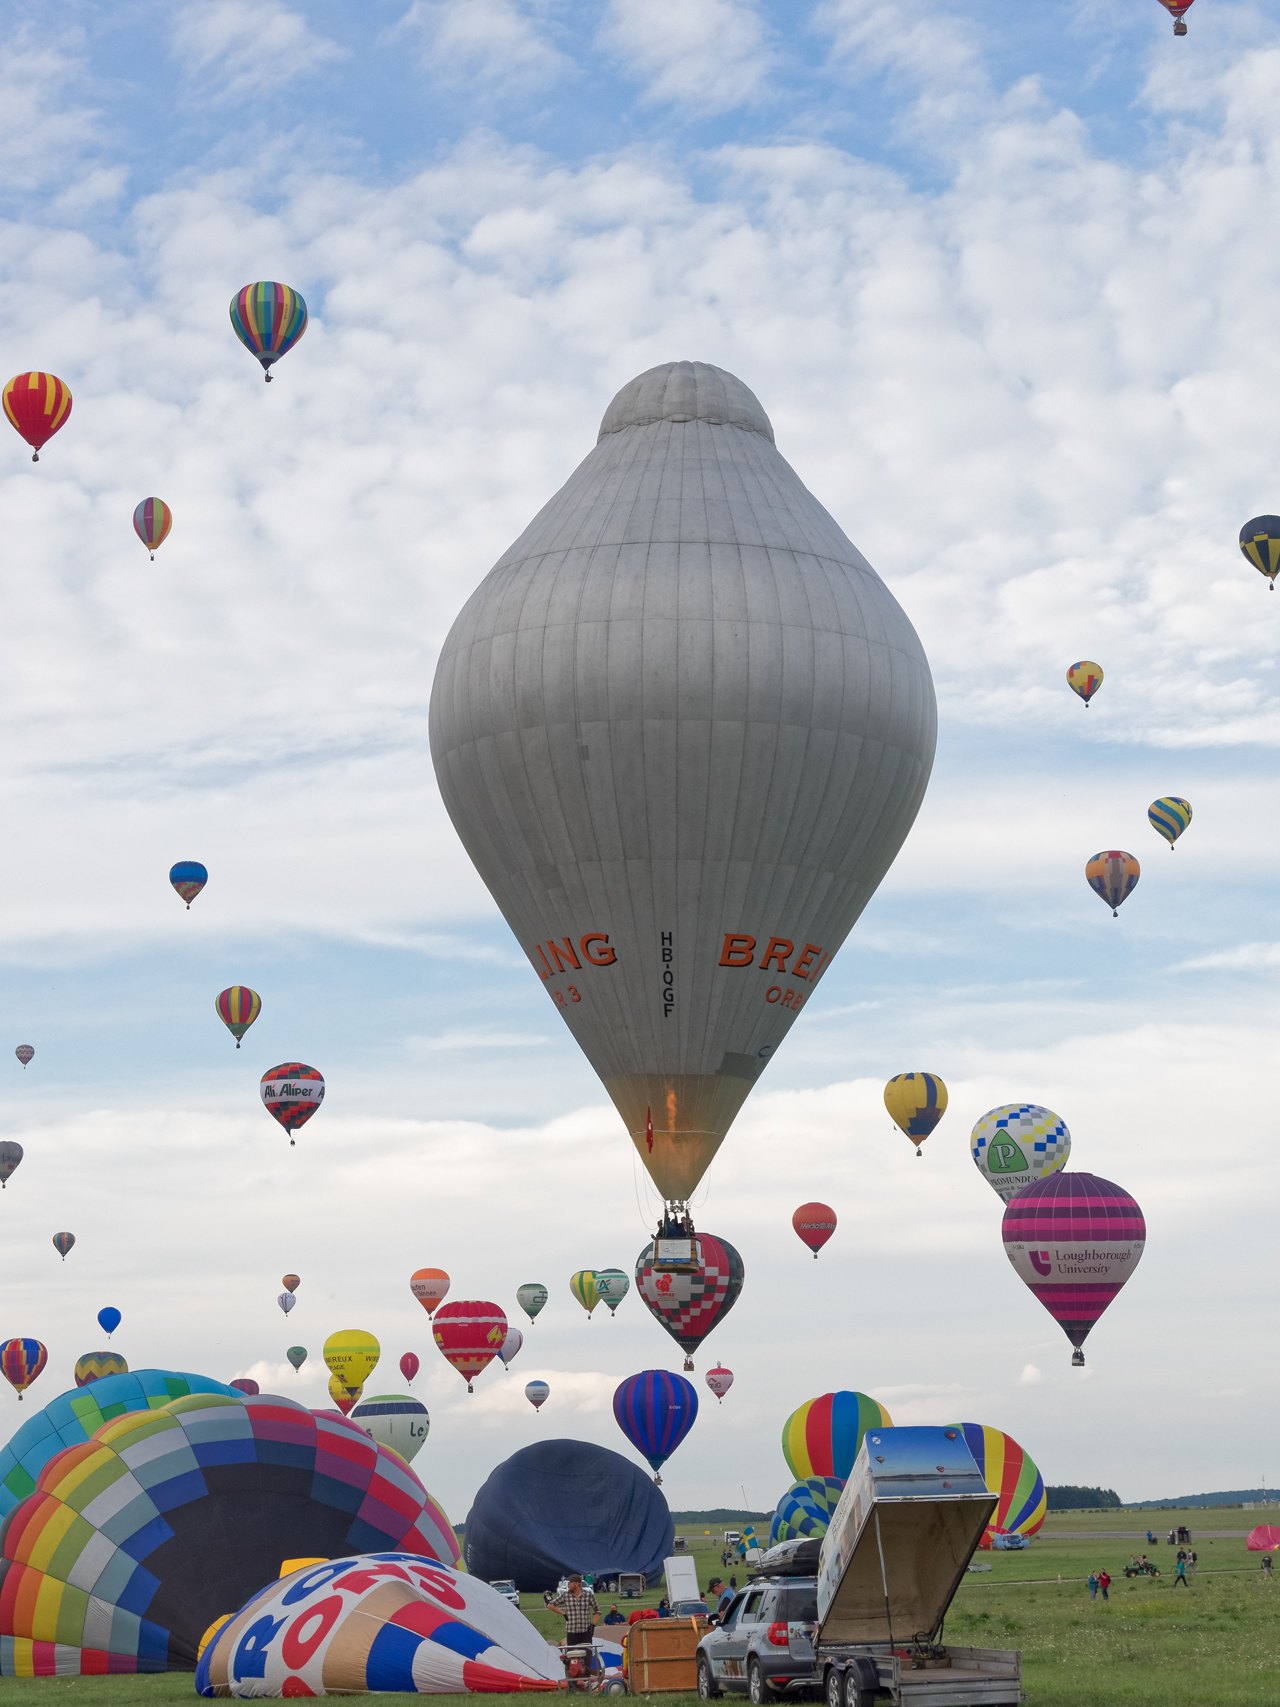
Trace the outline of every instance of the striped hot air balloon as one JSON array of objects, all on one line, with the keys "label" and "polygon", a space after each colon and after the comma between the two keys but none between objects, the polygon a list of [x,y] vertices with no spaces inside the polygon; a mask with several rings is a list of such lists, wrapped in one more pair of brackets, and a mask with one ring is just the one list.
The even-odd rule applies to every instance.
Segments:
[{"label": "striped hot air balloon", "polygon": [[1073,1346],[1072,1366],[1084,1366],[1083,1341],[1139,1264],[1145,1244],[1145,1221],[1137,1202],[1114,1183],[1088,1173],[1058,1172],[1023,1189],[1006,1207],[1001,1228],[1005,1250],[1017,1274],[1059,1324]]},{"label": "striped hot air balloon", "polygon": [[885,1105],[895,1123],[916,1147],[917,1157],[921,1156],[920,1146],[936,1127],[946,1110],[948,1101],[946,1086],[938,1075],[925,1072],[911,1072],[897,1075],[886,1084],[884,1092]]},{"label": "striped hot air balloon", "polygon": [[664,1370],[647,1370],[627,1378],[615,1390],[613,1406],[616,1421],[632,1445],[648,1462],[655,1472],[655,1483],[661,1486],[660,1468],[684,1440],[697,1417],[698,1399],[696,1389],[683,1376]]},{"label": "striped hot air balloon", "polygon": [[1113,910],[1113,917],[1118,917],[1118,908],[1137,885],[1140,875],[1140,865],[1136,858],[1123,850],[1105,850],[1092,857],[1086,864],[1086,878],[1089,885]]},{"label": "striped hot air balloon", "polygon": [[594,1271],[584,1269],[571,1276],[569,1282],[571,1293],[586,1311],[589,1319],[599,1301],[599,1295],[596,1288]]},{"label": "striped hot air balloon", "polygon": [[83,1387],[95,1381],[129,1372],[127,1361],[119,1354],[106,1350],[82,1355],[73,1367],[76,1387]]},{"label": "striped hot air balloon", "polygon": [[979,1546],[990,1550],[994,1536],[1014,1534],[1031,1537],[1042,1527],[1047,1513],[1047,1496],[1042,1476],[1032,1459],[1012,1437],[985,1424],[964,1423],[958,1425],[989,1490],[998,1496],[998,1503]]},{"label": "striped hot air balloon", "polygon": [[1101,666],[1090,660],[1080,660],[1070,666],[1066,673],[1066,679],[1070,687],[1084,702],[1087,708],[1091,699],[1103,683],[1104,675]]},{"label": "striped hot air balloon", "polygon": [[48,1355],[46,1347],[34,1338],[20,1336],[4,1341],[0,1346],[0,1372],[15,1390],[20,1402],[24,1391],[38,1378],[47,1363]]},{"label": "striped hot air balloon", "polygon": [[133,517],[133,526],[140,540],[149,550],[153,562],[155,552],[167,537],[172,527],[172,511],[164,501],[154,497],[148,497],[140,502],[135,509]]},{"label": "striped hot air balloon", "polygon": [[782,1448],[788,1467],[798,1482],[815,1477],[833,1477],[843,1481],[847,1479],[867,1428],[892,1428],[892,1420],[885,1406],[858,1391],[838,1391],[813,1398],[800,1406],[786,1419],[782,1434]]},{"label": "striped hot air balloon", "polygon": [[60,1255],[63,1261],[70,1250],[76,1243],[75,1234],[68,1232],[59,1232],[54,1235],[52,1240],[54,1247]]},{"label": "striped hot air balloon", "polygon": [[236,1040],[236,1048],[240,1049],[243,1036],[261,1012],[261,999],[257,992],[246,986],[231,986],[220,992],[215,1003],[217,1013]]},{"label": "striped hot air balloon", "polygon": [[259,281],[242,288],[231,301],[229,312],[233,328],[241,341],[260,362],[267,382],[273,379],[269,368],[297,343],[307,328],[308,316],[306,304],[300,293],[286,285],[271,281]]},{"label": "striped hot air balloon", "polygon": [[32,461],[39,462],[39,450],[68,421],[72,407],[72,396],[64,381],[51,374],[31,370],[15,376],[4,387],[3,398],[4,413],[14,428],[33,450]]},{"label": "striped hot air balloon", "polygon": [[1160,797],[1148,807],[1148,817],[1153,827],[1170,843],[1171,851],[1175,842],[1188,827],[1193,815],[1190,803],[1181,797]]},{"label": "striped hot air balloon", "polygon": [[1246,522],[1240,531],[1239,540],[1240,549],[1246,560],[1268,580],[1270,590],[1274,592],[1276,575],[1280,573],[1280,516],[1260,515]]},{"label": "striped hot air balloon", "polygon": [[440,1306],[433,1319],[433,1337],[443,1356],[467,1382],[468,1393],[473,1391],[472,1378],[482,1372],[500,1352],[507,1338],[508,1326],[505,1314],[498,1305],[486,1301],[458,1301]]}]

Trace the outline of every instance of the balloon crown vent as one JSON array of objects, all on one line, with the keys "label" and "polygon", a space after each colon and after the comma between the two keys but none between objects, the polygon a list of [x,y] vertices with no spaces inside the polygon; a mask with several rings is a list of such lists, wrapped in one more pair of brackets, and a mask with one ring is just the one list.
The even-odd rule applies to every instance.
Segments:
[{"label": "balloon crown vent", "polygon": [[764,436],[771,443],[776,442],[771,422],[756,396],[741,380],[726,371],[702,362],[680,361],[659,365],[634,378],[617,393],[603,416],[598,441],[627,428],[665,421],[676,423],[703,421],[716,425],[729,425]]}]

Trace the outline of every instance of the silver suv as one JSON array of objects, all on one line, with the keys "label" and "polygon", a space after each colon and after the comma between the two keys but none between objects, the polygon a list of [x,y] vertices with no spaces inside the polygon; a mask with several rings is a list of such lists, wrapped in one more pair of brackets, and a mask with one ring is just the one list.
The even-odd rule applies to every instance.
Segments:
[{"label": "silver suv", "polygon": [[720,1621],[699,1643],[697,1651],[697,1687],[700,1698],[709,1701],[725,1692],[746,1693],[753,1703],[761,1704],[781,1694],[799,1692],[815,1687],[813,1635],[817,1622],[816,1567],[819,1542],[813,1541],[772,1550],[761,1562],[760,1572],[737,1594]]}]

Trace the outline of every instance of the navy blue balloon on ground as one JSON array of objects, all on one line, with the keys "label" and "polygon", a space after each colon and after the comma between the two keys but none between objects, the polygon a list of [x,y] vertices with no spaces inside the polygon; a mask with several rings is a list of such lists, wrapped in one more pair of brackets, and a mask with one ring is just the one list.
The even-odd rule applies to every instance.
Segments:
[{"label": "navy blue balloon on ground", "polygon": [[519,1591],[537,1592],[554,1587],[571,1569],[611,1575],[619,1571],[644,1572],[651,1583],[661,1579],[663,1560],[673,1552],[674,1526],[665,1498],[640,1468],[609,1449],[573,1440],[554,1440],[527,1447],[496,1467],[477,1494],[465,1525],[465,1558],[468,1570],[486,1580],[513,1579]]}]

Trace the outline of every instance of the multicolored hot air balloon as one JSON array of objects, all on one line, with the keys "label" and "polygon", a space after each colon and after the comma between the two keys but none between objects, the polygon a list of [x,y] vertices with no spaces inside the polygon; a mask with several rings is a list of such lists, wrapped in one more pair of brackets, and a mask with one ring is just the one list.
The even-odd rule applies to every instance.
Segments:
[{"label": "multicolored hot air balloon", "polygon": [[206,867],[198,861],[179,861],[172,866],[169,873],[169,881],[174,889],[185,902],[189,911],[191,903],[202,890],[208,880],[208,872]]},{"label": "multicolored hot air balloon", "polygon": [[661,1486],[660,1468],[684,1440],[698,1415],[698,1398],[696,1390],[683,1376],[664,1370],[646,1370],[626,1379],[615,1390],[613,1408],[616,1421],[631,1444],[648,1462],[655,1473],[655,1483]]},{"label": "multicolored hot air balloon", "polygon": [[295,1306],[297,1301],[293,1294],[287,1290],[278,1295],[278,1304],[282,1311],[287,1316]]},{"label": "multicolored hot air balloon", "polygon": [[97,1313],[97,1320],[99,1325],[110,1339],[122,1320],[121,1312],[116,1307],[104,1307]]},{"label": "multicolored hot air balloon", "polygon": [[843,1482],[847,1479],[867,1428],[893,1428],[892,1418],[882,1404],[857,1391],[837,1391],[806,1401],[787,1418],[782,1431],[782,1449],[787,1465],[797,1482],[816,1477],[833,1477]]},{"label": "multicolored hot air balloon", "polygon": [[322,1356],[330,1372],[349,1388],[361,1388],[380,1360],[381,1348],[375,1336],[364,1330],[342,1330],[330,1335],[325,1341]]},{"label": "multicolored hot air balloon", "polygon": [[15,1390],[20,1402],[24,1391],[38,1378],[46,1365],[48,1356],[46,1347],[36,1339],[27,1337],[15,1337],[0,1343],[0,1372]]},{"label": "multicolored hot air balloon", "polygon": [[835,1231],[837,1223],[836,1213],[828,1205],[815,1201],[803,1205],[794,1212],[792,1219],[793,1228],[801,1240],[812,1252],[816,1261],[819,1252]]},{"label": "multicolored hot air balloon", "polygon": [[264,1074],[260,1083],[261,1098],[264,1106],[290,1135],[290,1146],[294,1145],[293,1133],[310,1119],[324,1099],[325,1084],[320,1071],[297,1061],[278,1065]]},{"label": "multicolored hot air balloon", "polygon": [[1169,842],[1172,852],[1174,843],[1189,826],[1193,815],[1190,803],[1181,797],[1160,797],[1148,807],[1148,817],[1153,827]]},{"label": "multicolored hot air balloon", "polygon": [[338,1374],[331,1374],[328,1385],[329,1394],[334,1404],[343,1416],[347,1416],[362,1395],[362,1386],[349,1386]]},{"label": "multicolored hot air balloon", "polygon": [[148,497],[140,502],[135,509],[133,517],[133,526],[140,540],[149,550],[153,562],[155,552],[167,537],[172,527],[172,512],[167,504],[155,497]]},{"label": "multicolored hot air balloon", "polygon": [[1095,855],[1087,862],[1085,875],[1090,887],[1113,909],[1113,917],[1118,917],[1118,908],[1137,885],[1140,875],[1140,865],[1136,858],[1123,850],[1106,850]]},{"label": "multicolored hot air balloon", "polygon": [[243,1036],[261,1012],[261,999],[257,992],[245,986],[233,986],[225,989],[217,996],[215,1004],[216,1012],[236,1040],[236,1049],[240,1048]]},{"label": "multicolored hot air balloon", "polygon": [[35,1051],[31,1045],[27,1044],[21,1044],[15,1050],[15,1055],[25,1069],[29,1062],[33,1059]]},{"label": "multicolored hot air balloon", "polygon": [[24,1154],[22,1146],[14,1140],[0,1141],[0,1189],[5,1189],[8,1180],[21,1162]]},{"label": "multicolored hot air balloon", "polygon": [[243,344],[261,363],[267,383],[273,378],[269,368],[297,343],[307,328],[308,316],[306,304],[301,294],[288,286],[270,281],[260,281],[243,287],[231,301],[229,313],[234,330]]},{"label": "multicolored hot air balloon", "polygon": [[1081,660],[1071,665],[1066,673],[1066,679],[1070,687],[1084,702],[1087,708],[1091,699],[1103,683],[1104,675],[1101,666],[1090,660]]},{"label": "multicolored hot air balloon", "polygon": [[33,450],[32,461],[39,462],[39,450],[68,421],[72,407],[72,396],[64,381],[51,374],[33,371],[17,375],[5,385],[3,393],[4,412],[10,423]]},{"label": "multicolored hot air balloon", "polygon": [[742,1290],[745,1269],[738,1251],[727,1241],[710,1234],[698,1234],[698,1270],[691,1275],[653,1268],[654,1247],[651,1241],[637,1258],[635,1273],[638,1290],[647,1307],[686,1354],[684,1370],[693,1370],[692,1354],[734,1306]]},{"label": "multicolored hot air balloon", "polygon": [[606,1304],[612,1317],[630,1289],[630,1277],[623,1271],[616,1268],[595,1271],[594,1280],[596,1292],[600,1301]]},{"label": "multicolored hot air balloon", "polygon": [[110,1351],[101,1351],[82,1355],[73,1367],[76,1387],[83,1387],[106,1377],[128,1373],[128,1364],[121,1355]]},{"label": "multicolored hot air balloon", "polygon": [[505,1368],[509,1368],[511,1362],[520,1350],[523,1344],[523,1336],[522,1331],[515,1327],[510,1327],[499,1353],[500,1358]]},{"label": "multicolored hot air balloon", "polygon": [[524,1391],[527,1399],[538,1412],[549,1396],[550,1389],[547,1382],[540,1380],[533,1380],[526,1384]]},{"label": "multicolored hot air balloon", "polygon": [[1063,1168],[1071,1152],[1071,1137],[1065,1122],[1051,1110],[1040,1105],[1002,1105],[985,1113],[976,1123],[971,1134],[971,1151],[976,1167],[1006,1205],[1024,1187]]},{"label": "multicolored hot air balloon", "polygon": [[548,1289],[540,1283],[526,1283],[517,1288],[517,1301],[532,1323],[547,1303],[549,1295]]},{"label": "multicolored hot air balloon", "polygon": [[706,1372],[704,1379],[710,1390],[717,1396],[718,1402],[722,1402],[724,1396],[734,1383],[734,1376],[732,1371],[722,1366],[718,1366]]},{"label": "multicolored hot air balloon", "polygon": [[[442,646],[430,701],[430,747],[443,800],[462,841],[555,1006],[600,1077],[650,1178],[678,1222],[735,1118],[893,861],[920,807],[934,757],[937,706],[924,649],[900,605],[775,448],[773,428],[757,397],[734,375],[699,361],[659,365],[625,385],[606,410],[595,447],[463,607]],[[557,829],[548,844],[547,802],[554,799]],[[814,641],[794,647],[795,620]]]},{"label": "multicolored hot air balloon", "polygon": [[932,1132],[946,1111],[948,1098],[945,1085],[938,1075],[924,1072],[898,1074],[885,1085],[884,1096],[885,1106],[896,1124],[916,1147],[917,1158],[921,1156],[920,1145]]},{"label": "multicolored hot air balloon", "polygon": [[60,1232],[53,1236],[52,1243],[64,1262],[69,1250],[76,1244],[76,1238],[74,1234],[69,1232]]},{"label": "multicolored hot air balloon", "polygon": [[407,1352],[401,1356],[399,1365],[401,1372],[407,1383],[412,1383],[418,1373],[420,1365],[417,1355],[411,1352]]},{"label": "multicolored hot air balloon", "polygon": [[998,1495],[999,1501],[979,1546],[990,1550],[994,1536],[1014,1534],[1030,1537],[1036,1534],[1044,1523],[1047,1512],[1047,1496],[1042,1476],[1032,1459],[1012,1437],[988,1425],[962,1422],[959,1426],[972,1456],[990,1491]]},{"label": "multicolored hot air balloon", "polygon": [[1184,17],[1195,0],[1160,0],[1160,2],[1174,18],[1173,32],[1175,36],[1185,36],[1188,32]]},{"label": "multicolored hot air balloon", "polygon": [[1280,516],[1263,515],[1250,519],[1241,529],[1239,539],[1240,548],[1246,559],[1268,579],[1270,590],[1274,592],[1276,575],[1280,573]]},{"label": "multicolored hot air balloon", "polygon": [[500,1352],[508,1333],[507,1319],[500,1307],[487,1301],[459,1301],[439,1307],[433,1319],[433,1337],[443,1356],[467,1382],[468,1393],[473,1391],[472,1378],[482,1372]]},{"label": "multicolored hot air balloon", "polygon": [[1115,1184],[1089,1173],[1058,1172],[1027,1187],[1010,1202],[1003,1216],[1002,1233],[1005,1250],[1017,1274],[1060,1325],[1074,1347],[1072,1365],[1084,1366],[1083,1341],[1139,1264],[1145,1245],[1145,1222],[1137,1201]]},{"label": "multicolored hot air balloon", "polygon": [[569,1282],[571,1293],[586,1311],[589,1319],[600,1299],[595,1284],[595,1271],[583,1270],[572,1275]]},{"label": "multicolored hot air balloon", "polygon": [[785,1493],[779,1502],[771,1520],[769,1546],[791,1539],[816,1539],[825,1535],[844,1488],[844,1480],[832,1477],[814,1477],[798,1481]]},{"label": "multicolored hot air balloon", "polygon": [[307,1359],[308,1353],[306,1348],[301,1346],[288,1347],[286,1356],[296,1373]]},{"label": "multicolored hot air balloon", "polygon": [[250,1397],[254,1397],[260,1395],[260,1385],[254,1379],[246,1377],[232,1380],[227,1384],[232,1388]]},{"label": "multicolored hot air balloon", "polygon": [[300,1276],[293,1273],[286,1273],[282,1278],[281,1283],[285,1290],[291,1293],[295,1291],[300,1284]]},{"label": "multicolored hot air balloon", "polygon": [[430,1318],[448,1293],[450,1286],[450,1277],[444,1270],[436,1268],[421,1268],[410,1277],[410,1288],[412,1293],[426,1311]]}]

